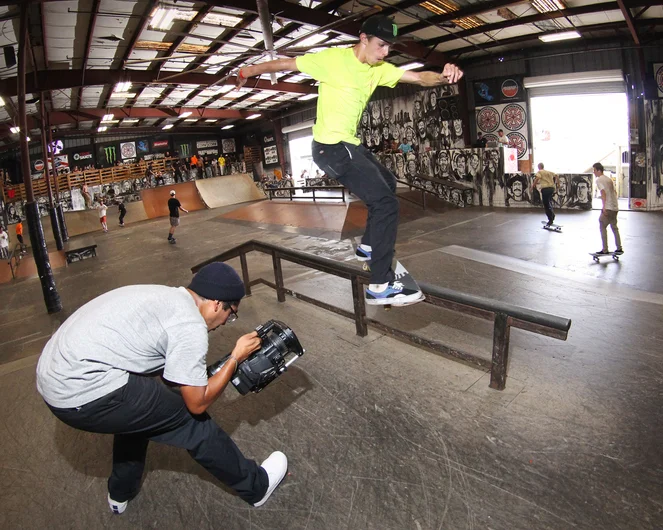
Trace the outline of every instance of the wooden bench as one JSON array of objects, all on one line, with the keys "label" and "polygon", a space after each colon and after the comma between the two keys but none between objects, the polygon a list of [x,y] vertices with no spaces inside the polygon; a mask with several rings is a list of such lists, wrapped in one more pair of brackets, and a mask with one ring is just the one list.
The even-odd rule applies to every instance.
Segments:
[{"label": "wooden bench", "polygon": [[95,239],[90,236],[81,236],[83,237],[78,237],[67,242],[64,246],[65,257],[68,264],[92,257],[96,257],[96,249],[97,245]]}]

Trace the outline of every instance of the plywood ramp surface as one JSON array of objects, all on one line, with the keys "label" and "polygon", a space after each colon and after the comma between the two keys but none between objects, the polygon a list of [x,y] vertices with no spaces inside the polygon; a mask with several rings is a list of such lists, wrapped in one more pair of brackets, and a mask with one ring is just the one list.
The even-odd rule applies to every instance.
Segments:
[{"label": "plywood ramp surface", "polygon": [[206,209],[206,205],[202,200],[198,192],[195,182],[187,182],[166,186],[161,186],[156,188],[143,190],[141,192],[141,196],[146,214],[148,218],[156,218],[170,215],[167,204],[170,197],[170,191],[175,189],[177,198],[184,209],[191,211]]},{"label": "plywood ramp surface", "polygon": [[210,208],[216,208],[229,205],[252,201],[260,200],[266,198],[264,192],[257,188],[251,177],[247,174],[235,174],[224,176],[197,180],[195,183],[204,202]]}]

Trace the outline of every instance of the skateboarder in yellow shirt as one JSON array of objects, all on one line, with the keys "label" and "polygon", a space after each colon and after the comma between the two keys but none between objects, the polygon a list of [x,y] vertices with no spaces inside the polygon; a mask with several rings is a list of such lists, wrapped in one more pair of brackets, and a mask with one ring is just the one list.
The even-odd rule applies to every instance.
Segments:
[{"label": "skateboarder in yellow shirt", "polygon": [[456,83],[464,73],[453,64],[446,64],[442,73],[405,71],[383,61],[396,41],[399,30],[391,18],[383,15],[376,15],[366,20],[361,27],[358,44],[351,48],[334,48],[293,58],[275,60],[242,68],[238,72],[237,84],[242,87],[247,78],[273,72],[290,71],[305,73],[320,82],[316,123],[313,127],[313,158],[317,166],[332,178],[336,179],[367,205],[368,219],[362,243],[357,250],[358,259],[371,261],[371,282],[366,292],[366,303],[373,305],[405,305],[423,300],[423,295],[414,281],[405,284],[399,272],[392,269],[398,223],[399,203],[395,193],[396,179],[393,173],[380,164],[370,152],[362,146],[356,132],[363,111],[374,90],[379,86],[393,87],[400,82],[430,87],[439,85]]}]

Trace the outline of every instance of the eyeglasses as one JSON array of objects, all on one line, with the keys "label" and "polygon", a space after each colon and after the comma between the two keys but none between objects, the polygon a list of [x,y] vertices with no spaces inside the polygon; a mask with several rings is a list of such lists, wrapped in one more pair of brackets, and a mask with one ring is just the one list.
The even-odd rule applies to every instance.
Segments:
[{"label": "eyeglasses", "polygon": [[229,309],[231,313],[228,317],[226,321],[226,323],[230,323],[234,322],[239,318],[238,313],[231,307],[233,306],[229,306]]}]

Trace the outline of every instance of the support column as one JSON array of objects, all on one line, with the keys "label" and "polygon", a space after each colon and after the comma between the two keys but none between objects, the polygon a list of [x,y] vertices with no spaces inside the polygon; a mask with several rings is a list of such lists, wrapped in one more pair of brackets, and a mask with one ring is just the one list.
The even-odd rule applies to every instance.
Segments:
[{"label": "support column", "polygon": [[[51,153],[53,178],[56,196],[55,205],[60,228],[63,241],[68,241],[69,237],[63,209],[60,200],[60,194],[58,176],[55,166],[54,153]],[[47,114],[47,124],[49,145],[53,146],[52,130],[50,126],[50,120]]]},{"label": "support column", "polygon": [[28,3],[23,1],[20,5],[20,24],[18,44],[18,114],[20,133],[21,162],[27,201],[25,211],[33,253],[48,313],[58,313],[62,308],[61,300],[57,291],[47,249],[37,203],[34,199],[34,192],[31,178],[27,137],[28,133],[26,107],[26,54],[28,30]]},{"label": "support column", "polygon": [[49,211],[53,233],[56,244],[57,250],[63,250],[63,243],[59,219],[54,203],[51,185],[51,173],[49,169],[46,133],[45,102],[44,101],[45,93],[42,91],[40,99],[41,129],[41,140],[43,157],[45,168],[44,173],[49,203]]}]

